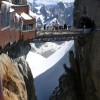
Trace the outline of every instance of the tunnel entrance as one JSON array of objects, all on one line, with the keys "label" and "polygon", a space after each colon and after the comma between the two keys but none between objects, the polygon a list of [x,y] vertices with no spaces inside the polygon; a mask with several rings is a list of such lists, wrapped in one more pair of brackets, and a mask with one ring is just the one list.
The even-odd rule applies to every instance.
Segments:
[{"label": "tunnel entrance", "polygon": [[87,16],[81,16],[79,20],[78,28],[90,28],[94,29],[95,28],[95,24],[93,20],[90,20],[92,19]]}]

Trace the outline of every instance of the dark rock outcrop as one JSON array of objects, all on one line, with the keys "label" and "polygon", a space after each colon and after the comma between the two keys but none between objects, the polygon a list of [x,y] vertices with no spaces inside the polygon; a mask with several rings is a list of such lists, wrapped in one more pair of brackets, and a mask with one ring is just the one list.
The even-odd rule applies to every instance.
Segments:
[{"label": "dark rock outcrop", "polygon": [[84,14],[85,14],[91,19],[95,22],[96,26],[100,26],[100,17],[99,19],[100,11],[99,13],[100,7],[100,1],[98,0],[75,0],[74,5],[74,25],[77,26],[78,24],[79,18]]},{"label": "dark rock outcrop", "polygon": [[29,67],[27,61],[26,63],[25,59],[21,58],[18,62],[18,67],[23,76],[26,86],[28,99],[26,100],[37,100],[36,97],[35,93],[34,82],[31,71]]},{"label": "dark rock outcrop", "polygon": [[9,49],[8,47],[8,54],[11,58],[16,59],[22,56],[26,57],[26,56],[30,50],[31,48],[31,47],[28,41],[24,42],[25,41],[20,41],[16,43],[13,43],[10,47]]},{"label": "dark rock outcrop", "polygon": [[71,68],[68,68],[65,63],[63,66],[65,70],[65,74],[62,75],[59,79],[59,86],[55,88],[55,89],[51,95],[50,98],[50,100],[82,100],[82,96],[81,91],[82,93],[81,89],[80,82],[79,78],[80,80],[79,76],[78,67],[76,65],[74,55],[72,51],[70,51],[69,54],[69,59],[71,64]]},{"label": "dark rock outcrop", "polygon": [[[94,50],[95,47],[98,50],[97,48],[99,48],[98,45],[99,40],[97,38],[99,37],[94,37],[98,35],[96,34],[100,34],[96,31],[92,32],[94,33],[90,33],[90,35],[87,39],[87,37],[83,39],[80,39],[75,41],[76,55],[77,62],[79,67],[80,79],[82,91],[83,100],[94,100],[95,97],[95,100],[99,100],[99,95],[96,94],[99,94],[99,87],[98,89],[99,83],[99,78],[96,71],[99,71],[99,69],[97,69],[97,66],[99,66],[99,64],[97,65],[98,60],[97,59],[97,51]],[[95,56],[95,59],[93,59],[93,56]],[[96,43],[95,45],[93,44]],[[95,79],[94,77],[95,75]],[[82,45],[83,44],[85,45]],[[99,57],[98,58],[99,60]]]}]

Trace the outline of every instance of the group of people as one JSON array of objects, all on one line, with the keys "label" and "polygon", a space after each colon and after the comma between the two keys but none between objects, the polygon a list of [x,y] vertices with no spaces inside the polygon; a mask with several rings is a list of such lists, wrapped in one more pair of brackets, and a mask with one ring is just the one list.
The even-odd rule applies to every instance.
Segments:
[{"label": "group of people", "polygon": [[69,26],[67,24],[61,25],[57,24],[56,26],[56,24],[51,26],[46,26],[46,23],[44,26],[44,30],[58,30],[69,29]]}]

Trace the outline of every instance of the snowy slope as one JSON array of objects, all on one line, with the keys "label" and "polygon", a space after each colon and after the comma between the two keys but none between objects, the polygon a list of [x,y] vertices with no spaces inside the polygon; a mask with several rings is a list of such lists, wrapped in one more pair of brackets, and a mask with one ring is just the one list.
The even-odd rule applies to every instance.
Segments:
[{"label": "snowy slope", "polygon": [[30,51],[27,56],[27,59],[25,60],[27,60],[32,71],[32,74],[33,72],[34,74],[32,75],[35,77],[34,73],[35,74],[36,73],[38,72],[35,72],[35,73],[34,72],[37,68],[36,67],[41,65],[41,64],[47,59],[42,56],[38,54],[34,53]]},{"label": "snowy slope", "polygon": [[[29,62],[29,65],[32,71],[34,79],[35,86],[36,92],[38,99],[39,100],[49,100],[49,97],[52,92],[58,84],[58,80],[60,76],[64,73],[63,64],[66,63],[68,67],[69,65],[70,67],[68,56],[68,51],[72,49],[73,51],[74,47],[73,46],[74,42],[72,41],[68,42],[65,42],[60,49],[57,50],[57,51],[47,58],[42,57],[37,54],[35,56],[33,52],[29,53],[27,57],[27,61]],[[36,57],[37,55],[39,58],[39,59]],[[39,63],[34,63],[37,62]]]},{"label": "snowy slope", "polygon": [[61,41],[59,42],[49,42],[43,43],[39,44],[41,43],[31,44],[31,51],[32,51],[45,57],[46,58],[50,56],[55,52],[61,48],[64,44],[65,43]]}]

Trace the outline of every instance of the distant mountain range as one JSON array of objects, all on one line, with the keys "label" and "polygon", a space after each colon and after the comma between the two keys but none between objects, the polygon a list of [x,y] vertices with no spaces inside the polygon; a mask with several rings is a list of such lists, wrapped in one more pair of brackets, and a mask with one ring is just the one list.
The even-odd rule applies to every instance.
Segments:
[{"label": "distant mountain range", "polygon": [[59,24],[64,25],[65,23],[69,25],[73,25],[73,2],[68,3],[60,2],[56,3],[58,4],[51,4],[53,5],[49,4],[51,5],[39,4],[36,2],[32,2],[34,3],[29,3],[31,9],[34,13],[35,18],[36,16],[37,22],[37,26],[40,26],[45,24],[49,26],[50,25],[52,25],[52,23],[58,22]]},{"label": "distant mountain range", "polygon": [[[74,0],[34,0],[35,4],[36,3],[39,4],[51,5],[56,4],[61,1],[62,2],[69,2],[67,3],[72,2],[74,2]],[[33,1],[33,0],[27,0],[31,2]]]}]

